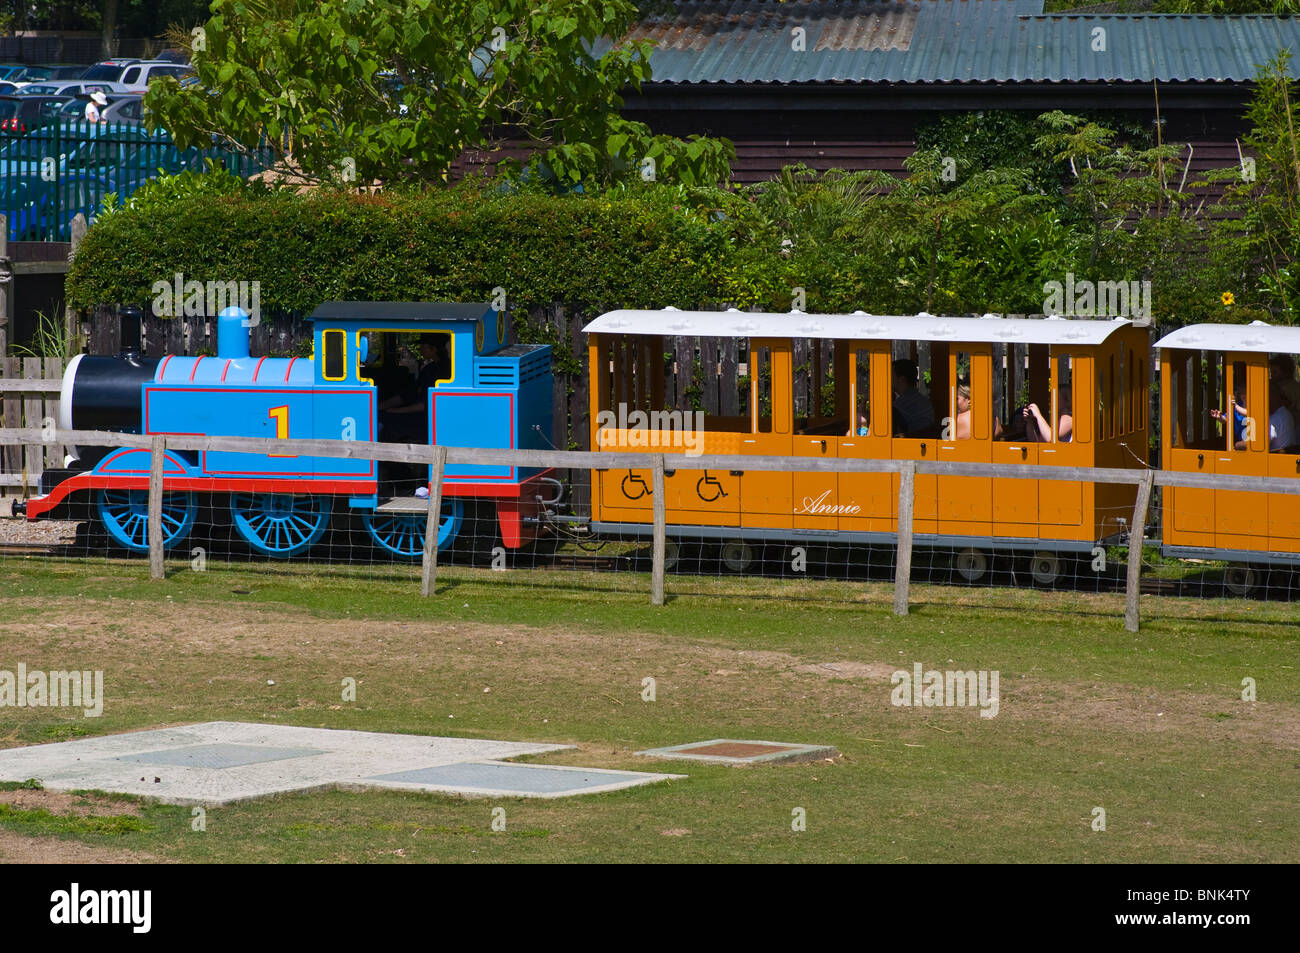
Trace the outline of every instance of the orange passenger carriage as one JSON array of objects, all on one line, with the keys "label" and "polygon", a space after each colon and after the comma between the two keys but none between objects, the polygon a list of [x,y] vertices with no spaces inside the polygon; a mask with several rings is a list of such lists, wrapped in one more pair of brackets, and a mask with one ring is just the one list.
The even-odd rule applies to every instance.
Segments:
[{"label": "orange passenger carriage", "polygon": [[[1248,325],[1201,324],[1179,328],[1156,343],[1160,352],[1163,468],[1171,472],[1300,479],[1300,437],[1295,430],[1300,384],[1294,380],[1294,355],[1300,351],[1300,328],[1271,326],[1258,321]],[[1230,569],[1224,581],[1230,591],[1245,595],[1257,585],[1268,566],[1300,568],[1300,498],[1287,494],[1184,487],[1165,487],[1162,527],[1162,553],[1173,557],[1224,560],[1241,564]]]},{"label": "orange passenger carriage", "polygon": [[[1147,465],[1149,334],[1126,320],[970,318],[678,311],[611,311],[588,325],[592,448],[606,453],[661,451],[667,456],[665,500],[668,537],[679,545],[713,545],[729,569],[743,572],[759,554],[759,541],[893,544],[897,538],[898,473],[726,471],[692,469],[689,457],[701,454],[999,463],[1075,467],[1131,467]],[[970,581],[985,575],[995,550],[1030,556],[1033,576],[1046,584],[1064,571],[1064,558],[1124,537],[1137,491],[1133,485],[923,474],[916,476],[913,525],[915,544],[956,550],[956,569]],[[741,414],[673,417],[665,402],[665,336],[743,339]],[[613,467],[592,473],[592,530],[599,534],[648,535],[653,521],[650,471]],[[814,394],[796,407],[793,358],[799,338],[814,342],[808,353],[830,352],[824,367],[813,370]],[[918,380],[916,393],[897,398],[911,376]]]}]

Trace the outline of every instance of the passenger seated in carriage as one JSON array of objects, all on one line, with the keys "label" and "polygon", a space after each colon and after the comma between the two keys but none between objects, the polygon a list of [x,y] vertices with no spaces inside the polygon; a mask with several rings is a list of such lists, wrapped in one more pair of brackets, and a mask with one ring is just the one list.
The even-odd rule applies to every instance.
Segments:
[{"label": "passenger seated in carriage", "polygon": [[[972,414],[972,398],[971,389],[968,382],[963,382],[958,384],[956,391],[956,414],[952,435],[954,439],[970,439],[972,432],[971,426]],[[1001,439],[1003,435],[1001,421],[995,417],[994,422],[994,439]]]},{"label": "passenger seated in carriage", "polygon": [[919,371],[916,362],[906,359],[897,359],[892,363],[894,400],[893,407],[893,431],[896,436],[907,436],[920,435],[934,429],[936,422],[934,410],[930,400],[918,389]]},{"label": "passenger seated in carriage", "polygon": [[[1025,439],[1029,441],[1049,443],[1053,442],[1051,422],[1045,417],[1036,403],[1031,403],[1021,411],[1025,426]],[[1072,402],[1072,393],[1070,387],[1060,387],[1057,393],[1058,413],[1058,421],[1056,437],[1057,442],[1067,443],[1072,441],[1073,431]]]}]

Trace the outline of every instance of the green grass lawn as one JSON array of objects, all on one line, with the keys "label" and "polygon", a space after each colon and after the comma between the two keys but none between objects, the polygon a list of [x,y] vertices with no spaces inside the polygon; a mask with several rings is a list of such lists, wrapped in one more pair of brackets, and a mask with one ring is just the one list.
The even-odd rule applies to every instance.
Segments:
[{"label": "green grass lawn", "polygon": [[[0,746],[218,719],[575,744],[541,762],[687,773],[687,780],[616,793],[549,801],[460,799],[400,793],[317,793],[209,810],[206,832],[192,831],[190,810],[94,796],[80,806],[0,803],[0,831],[182,861],[1227,861],[1300,861],[1294,793],[1300,778],[1300,694],[1297,611],[1285,603],[1145,597],[1141,633],[1122,629],[1123,596],[914,585],[911,615],[894,617],[889,583],[669,576],[669,604],[652,608],[645,575],[446,569],[435,597],[423,600],[412,568],[211,567],[200,574],[177,561],[166,581],[150,583],[141,561],[41,561],[0,558],[0,667],[104,669],[105,714],[92,720],[57,709],[0,709]],[[836,761],[737,768],[635,758],[633,751],[718,737],[834,744],[844,756]],[[889,673],[916,663],[935,669],[999,671],[1000,714],[982,719],[975,709],[892,706]],[[356,703],[340,698],[343,678],[359,683]],[[492,808],[505,807],[507,830],[491,831]],[[1257,702],[1240,698],[1246,676],[1257,680]],[[645,677],[656,679],[656,701],[640,699]],[[1106,809],[1106,831],[1092,830],[1095,807]],[[806,831],[791,830],[794,809],[806,811]]]}]

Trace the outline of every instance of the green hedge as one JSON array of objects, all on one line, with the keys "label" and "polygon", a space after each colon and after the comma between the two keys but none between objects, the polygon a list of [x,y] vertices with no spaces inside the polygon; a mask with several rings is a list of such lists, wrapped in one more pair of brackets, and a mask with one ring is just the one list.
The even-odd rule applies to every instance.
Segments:
[{"label": "green hedge", "polygon": [[306,312],[326,300],[488,300],[494,287],[504,287],[513,307],[563,302],[578,307],[720,307],[729,304],[764,304],[761,289],[751,288],[740,302],[734,298],[744,283],[729,278],[763,231],[746,200],[722,191],[648,188],[610,191],[596,196],[509,194],[461,189],[420,194],[389,193],[377,196],[324,192],[300,195],[287,191],[240,189],[234,194],[176,194],[108,214],[88,231],[69,272],[65,291],[73,307],[150,301],[152,284],[181,272],[187,280],[260,281],[261,307],[267,312]]}]

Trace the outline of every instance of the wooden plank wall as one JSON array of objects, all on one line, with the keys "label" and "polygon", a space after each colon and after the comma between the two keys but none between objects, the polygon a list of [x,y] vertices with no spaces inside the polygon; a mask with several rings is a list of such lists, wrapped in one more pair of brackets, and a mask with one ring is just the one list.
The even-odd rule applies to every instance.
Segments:
[{"label": "wooden plank wall", "polygon": [[[38,487],[41,474],[47,467],[61,467],[66,450],[61,445],[37,443],[23,446],[7,445],[0,447],[0,492],[21,492],[24,485],[33,491]],[[4,392],[0,388],[0,420],[5,428],[20,427],[42,427],[45,418],[58,419],[59,398],[57,393],[47,394],[36,392]],[[0,357],[0,378],[23,380],[56,380],[62,377],[63,361],[57,358],[28,358]]]}]

